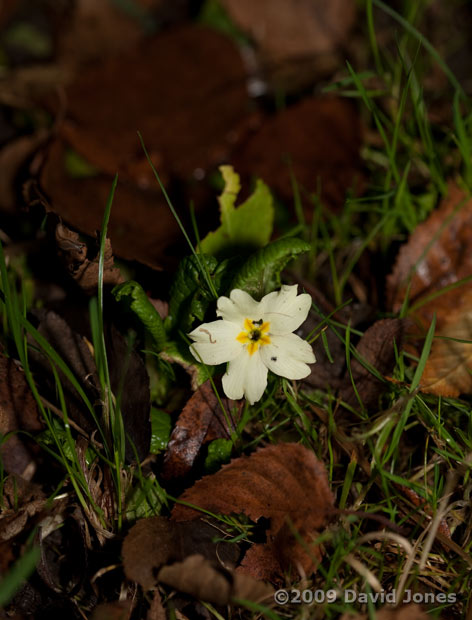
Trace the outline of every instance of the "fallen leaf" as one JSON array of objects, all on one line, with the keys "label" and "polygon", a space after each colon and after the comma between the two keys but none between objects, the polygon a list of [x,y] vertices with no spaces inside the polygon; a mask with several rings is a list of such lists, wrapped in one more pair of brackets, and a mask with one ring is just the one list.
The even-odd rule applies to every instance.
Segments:
[{"label": "fallen leaf", "polygon": [[3,489],[2,505],[0,513],[0,541],[5,541],[10,540],[23,531],[28,520],[41,512],[47,503],[47,499],[39,485],[32,483],[17,475],[10,475],[4,480]]},{"label": "fallen leaf", "polygon": [[[208,380],[198,388],[191,397],[180,414],[170,438],[164,460],[162,475],[165,480],[184,477],[191,469],[203,445],[217,438],[230,438],[230,433],[225,415],[221,410],[217,397],[210,382]],[[222,403],[231,422],[231,412],[236,403],[226,398],[222,398]]]},{"label": "fallen leaf", "polygon": [[[295,537],[288,534],[291,530],[290,526],[299,531],[309,546],[312,537],[316,538],[317,533],[326,523],[333,507],[334,499],[330,490],[325,470],[312,451],[298,444],[281,444],[262,448],[249,457],[244,456],[234,460],[214,475],[204,477],[182,495],[181,500],[214,513],[231,514],[244,514],[256,522],[261,516],[271,520],[268,535],[268,546],[272,545],[283,570],[289,567],[289,560],[300,561],[299,549],[293,552]],[[172,511],[172,519],[180,521],[198,518],[199,512],[185,505],[177,504]],[[311,557],[306,556],[302,561],[303,570],[308,574],[315,570],[314,560],[321,555],[319,549],[312,548]]]},{"label": "fallen leaf", "polygon": [[293,204],[293,187],[290,171],[297,181],[304,204],[312,211],[314,202],[305,200],[305,193],[321,193],[322,202],[333,209],[339,209],[344,203],[347,190],[359,191],[364,183],[359,153],[362,137],[359,115],[355,108],[344,99],[331,97],[307,98],[267,119],[248,141],[236,150],[230,161],[245,179],[255,175],[261,179],[288,204]]},{"label": "fallen leaf", "polygon": [[[396,358],[394,344],[400,351],[403,337],[403,321],[398,319],[381,319],[370,326],[361,338],[356,348],[358,353],[363,359],[377,370],[380,375],[385,376],[393,370]],[[375,376],[352,355],[351,360],[351,368],[352,376],[359,398],[367,410],[375,409],[378,405],[379,396],[385,391],[386,384]],[[345,386],[340,393],[342,400],[351,405],[358,405],[358,400],[348,373],[345,374]]]},{"label": "fallen leaf", "polygon": [[33,134],[22,136],[5,145],[0,152],[0,209],[2,212],[13,213],[18,207],[18,193],[16,185],[16,178],[21,168],[26,162],[41,145],[45,143],[49,135],[48,131],[41,129]]},{"label": "fallen leaf", "polygon": [[207,559],[200,555],[191,555],[182,561],[162,568],[158,574],[158,580],[182,592],[189,594],[195,598],[210,602],[219,605],[227,605],[234,597],[256,602],[260,602],[272,596],[274,592],[272,588],[245,575],[231,572],[214,566]]},{"label": "fallen leaf", "polygon": [[[99,261],[98,252],[98,247],[95,257],[91,258],[88,255],[88,251],[87,244],[81,241],[77,232],[71,230],[60,222],[56,225],[55,237],[59,255],[62,259],[68,272],[84,291],[90,294],[96,294],[98,286]],[[103,274],[103,284],[113,286],[122,283],[124,280],[119,270],[114,265],[113,254],[110,241],[107,237],[105,244]]]},{"label": "fallen leaf", "polygon": [[[387,279],[387,306],[394,312],[399,312],[404,302],[407,291],[410,306],[425,300],[427,296],[439,292],[445,287],[459,280],[472,275],[472,244],[470,234],[472,223],[472,201],[455,183],[450,183],[448,195],[426,221],[419,225],[411,235],[408,241],[400,250],[393,271]],[[450,313],[456,309],[459,297],[472,287],[472,282],[468,282],[427,302],[413,312],[413,318],[418,322],[421,329],[426,330],[430,325],[435,313],[437,320],[437,330],[441,330],[444,324],[448,322]]]},{"label": "fallen leaf", "polygon": [[27,442],[20,433],[15,435],[15,431],[22,431],[33,432],[41,430],[42,426],[36,403],[23,373],[12,359],[0,355],[0,436],[13,433],[9,438],[0,444],[0,454],[6,473],[16,474],[30,480],[33,476],[36,469],[32,453]]},{"label": "fallen leaf", "polygon": [[154,588],[156,584],[156,575],[163,566],[176,562],[181,562],[190,555],[198,555],[203,556],[217,566],[231,568],[235,563],[239,555],[238,546],[232,543],[220,543],[216,544],[212,541],[216,537],[221,537],[222,532],[210,524],[201,520],[181,523],[170,521],[164,517],[151,517],[137,522],[130,531],[123,542],[122,551],[124,570],[128,579],[138,582],[146,590]]},{"label": "fallen leaf", "polygon": [[[427,620],[430,618],[420,606],[412,602],[411,604],[403,605],[396,608],[392,608],[384,607],[375,612],[377,620]],[[340,620],[367,620],[369,616],[361,614],[354,614],[346,613],[341,616]]]},{"label": "fallen leaf", "polygon": [[91,616],[91,620],[129,620],[132,609],[132,601],[124,600],[126,601],[116,601],[108,603],[102,603],[95,608]]},{"label": "fallen leaf", "polygon": [[456,308],[450,311],[447,321],[442,321],[443,326],[434,340],[431,349],[421,380],[420,389],[424,392],[450,397],[456,397],[462,394],[472,394],[472,289],[468,289],[463,295],[456,297]]},{"label": "fallen leaf", "polygon": [[255,2],[248,0],[221,0],[232,19],[240,28],[248,32],[256,43],[263,69],[275,86],[288,88],[305,84],[334,70],[340,63],[341,59],[337,52],[345,42],[355,20],[356,4],[353,0],[261,0]]}]

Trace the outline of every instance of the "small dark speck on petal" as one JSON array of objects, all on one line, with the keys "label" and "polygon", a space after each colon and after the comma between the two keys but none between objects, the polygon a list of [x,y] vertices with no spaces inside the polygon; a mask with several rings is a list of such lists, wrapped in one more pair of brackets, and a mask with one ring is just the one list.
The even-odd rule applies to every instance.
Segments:
[{"label": "small dark speck on petal", "polygon": [[271,357],[271,361],[277,362],[275,361],[277,361],[277,357]]}]

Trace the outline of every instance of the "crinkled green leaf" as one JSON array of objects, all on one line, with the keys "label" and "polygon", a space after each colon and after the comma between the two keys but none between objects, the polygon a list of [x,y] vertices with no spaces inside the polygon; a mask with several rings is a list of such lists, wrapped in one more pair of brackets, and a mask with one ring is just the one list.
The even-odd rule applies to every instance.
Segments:
[{"label": "crinkled green leaf", "polygon": [[260,250],[251,256],[244,264],[234,277],[232,283],[230,290],[238,288],[244,290],[254,297],[259,298],[264,295],[281,286],[280,274],[289,261],[302,253],[306,252],[310,249],[310,245],[306,242],[299,239],[290,237],[275,241]]},{"label": "crinkled green leaf", "polygon": [[126,498],[126,519],[129,521],[134,521],[140,518],[144,518],[158,515],[166,504],[167,499],[166,494],[153,475],[147,478],[141,478],[138,485],[133,484],[130,488],[129,492]]},{"label": "crinkled green leaf", "polygon": [[253,194],[239,207],[234,206],[241,187],[239,177],[232,166],[221,166],[220,168],[225,184],[224,190],[219,197],[221,225],[217,230],[208,234],[202,241],[200,247],[202,252],[221,258],[243,253],[247,254],[266,245],[269,241],[272,233],[274,214],[273,198],[268,188],[262,181],[258,180]]},{"label": "crinkled green leaf", "polygon": [[208,473],[215,473],[223,464],[228,463],[231,457],[233,442],[229,439],[220,438],[213,441],[209,444],[207,454],[204,465],[205,471]]},{"label": "crinkled green leaf", "polygon": [[130,309],[135,313],[139,320],[149,332],[155,341],[158,351],[162,350],[166,342],[166,334],[163,322],[159,314],[150,301],[147,296],[141,285],[131,280],[115,286],[112,292],[117,301],[124,300],[129,303]]},{"label": "crinkled green leaf", "polygon": [[166,449],[170,436],[172,423],[170,415],[158,408],[152,407],[151,410],[151,432],[150,453],[156,454]]},{"label": "crinkled green leaf", "polygon": [[165,325],[170,329],[177,327],[182,331],[188,331],[195,318],[202,321],[209,303],[214,299],[207,287],[200,265],[207,271],[214,281],[216,289],[223,274],[218,267],[218,262],[215,257],[199,254],[197,259],[194,255],[186,257],[180,262],[170,293],[169,314]]}]

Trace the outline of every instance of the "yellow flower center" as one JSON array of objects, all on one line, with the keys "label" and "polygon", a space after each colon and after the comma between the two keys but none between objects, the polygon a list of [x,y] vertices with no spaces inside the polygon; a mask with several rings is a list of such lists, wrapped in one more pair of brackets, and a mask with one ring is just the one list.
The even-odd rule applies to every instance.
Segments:
[{"label": "yellow flower center", "polygon": [[250,355],[254,353],[258,350],[259,346],[263,346],[270,343],[269,333],[270,323],[262,320],[253,320],[246,318],[244,322],[244,331],[240,332],[236,339],[241,343],[247,345],[247,349]]}]

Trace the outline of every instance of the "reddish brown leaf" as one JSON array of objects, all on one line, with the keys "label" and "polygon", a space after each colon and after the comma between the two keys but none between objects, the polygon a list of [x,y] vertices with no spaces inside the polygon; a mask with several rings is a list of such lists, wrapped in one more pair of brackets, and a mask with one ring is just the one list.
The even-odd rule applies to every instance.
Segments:
[{"label": "reddish brown leaf", "polygon": [[[289,523],[308,541],[324,526],[333,507],[333,498],[323,465],[319,462],[313,452],[298,444],[281,444],[260,449],[248,458],[244,456],[234,460],[214,475],[204,477],[182,495],[180,499],[214,513],[233,514],[243,513],[256,522],[261,516],[270,519],[268,538],[269,546],[273,541],[283,568],[288,568],[288,559],[295,560],[291,550],[294,538],[287,535]],[[197,518],[200,513],[184,505],[175,505],[171,517],[178,521]],[[311,559],[302,566],[307,574],[315,569]],[[298,551],[294,554],[299,561]]]},{"label": "reddish brown leaf", "polygon": [[433,343],[421,380],[421,391],[443,396],[456,397],[462,394],[472,394],[472,289],[467,289],[462,296],[456,297],[456,308],[449,313],[447,320],[442,320],[442,326]]},{"label": "reddish brown leaf", "polygon": [[0,541],[6,541],[11,539],[18,535],[24,528],[29,519],[41,511],[45,506],[47,501],[40,487],[16,475],[7,478],[3,487],[2,510],[0,517]]},{"label": "reddish brown leaf", "polygon": [[[340,208],[344,203],[346,192],[351,189],[360,189],[363,184],[359,153],[362,138],[359,115],[355,108],[344,99],[329,97],[308,98],[268,119],[256,133],[235,154],[232,159],[233,166],[243,175],[260,177],[290,205],[293,200],[293,187],[290,173],[291,169],[303,196],[307,192],[314,193],[320,189],[323,202],[333,208]],[[309,208],[314,208],[311,202]]]},{"label": "reddish brown leaf", "polygon": [[132,608],[132,601],[115,601],[110,603],[103,603],[97,606],[91,616],[91,620],[128,620],[130,616]]},{"label": "reddish brown leaf", "polygon": [[250,33],[251,37],[255,42],[265,70],[278,86],[291,86],[312,80],[333,70],[340,61],[336,53],[344,42],[354,22],[356,6],[354,0],[259,0],[255,2],[251,0],[222,0],[223,4],[237,25]]},{"label": "reddish brown leaf", "polygon": [[[208,381],[199,387],[189,400],[180,414],[171,436],[165,456],[162,475],[165,480],[183,477],[190,471],[203,445],[216,438],[228,438],[230,434],[225,416],[221,409],[216,395],[210,382]],[[231,411],[235,405],[234,401],[223,398],[222,403],[231,421]]]},{"label": "reddish brown leaf", "polygon": [[[32,432],[41,430],[42,426],[35,400],[23,374],[13,360],[0,356],[0,436],[19,430]],[[9,473],[13,473],[28,479],[31,479],[35,471],[35,465],[30,450],[24,441],[21,435],[13,434],[4,442],[0,446],[0,454],[5,470]]]},{"label": "reddish brown leaf", "polygon": [[[78,233],[69,229],[63,223],[58,223],[56,227],[55,235],[58,252],[66,266],[67,271],[85,292],[92,294],[96,293],[98,285],[98,273],[99,269],[98,250],[94,258],[88,257],[88,251],[87,244],[80,241]],[[114,260],[110,240],[106,238],[104,255],[103,278],[103,284],[113,286],[124,281],[119,270],[114,267]]]},{"label": "reddish brown leaf", "polygon": [[[398,351],[401,347],[403,332],[403,322],[398,319],[381,319],[368,328],[360,340],[356,348],[359,354],[382,375],[386,375],[392,371],[395,363],[395,355],[394,342]],[[379,397],[385,389],[385,383],[378,379],[353,356],[351,363],[352,377],[359,396],[366,409],[371,409],[377,407]],[[341,398],[346,402],[352,405],[357,405],[358,401],[348,373],[345,377],[346,386],[341,391]]]},{"label": "reddish brown leaf", "polygon": [[[448,195],[426,221],[418,226],[400,251],[393,271],[387,280],[387,302],[392,311],[397,312],[401,309],[409,286],[409,302],[410,306],[423,300],[428,296],[461,279],[472,275],[472,243],[470,233],[472,225],[472,202],[455,184],[451,182]],[[438,331],[449,321],[450,312],[456,309],[458,300],[467,290],[472,288],[472,283],[468,282],[460,287],[439,296],[423,305],[414,312],[414,317],[423,329],[427,329],[436,313]]]},{"label": "reddish brown leaf", "polygon": [[[408,604],[393,608],[384,607],[376,612],[376,616],[377,620],[427,620],[430,618],[420,606],[414,603]],[[346,613],[341,616],[340,620],[367,620],[369,616],[361,614],[354,614]]]}]

